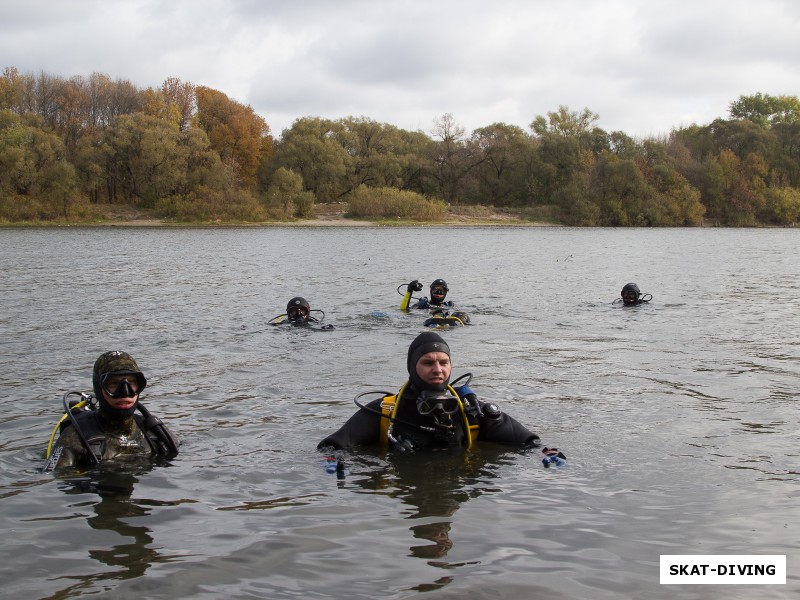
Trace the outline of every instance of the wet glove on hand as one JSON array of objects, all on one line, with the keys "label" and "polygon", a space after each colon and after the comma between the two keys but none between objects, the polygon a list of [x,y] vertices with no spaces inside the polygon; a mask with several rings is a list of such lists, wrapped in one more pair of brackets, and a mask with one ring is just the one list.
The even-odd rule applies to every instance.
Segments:
[{"label": "wet glove on hand", "polygon": [[409,453],[414,451],[413,444],[411,440],[403,438],[399,436],[396,438],[390,438],[393,448],[400,453]]}]

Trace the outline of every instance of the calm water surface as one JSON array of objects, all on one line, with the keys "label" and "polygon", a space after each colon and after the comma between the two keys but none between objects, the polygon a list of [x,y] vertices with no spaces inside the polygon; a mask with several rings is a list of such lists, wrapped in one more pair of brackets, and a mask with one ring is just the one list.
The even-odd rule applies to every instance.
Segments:
[{"label": "calm water surface", "polygon": [[[121,598],[412,598],[426,591],[426,598],[796,598],[800,592],[800,479],[798,405],[800,390],[798,232],[794,230],[686,230],[367,228],[168,229],[81,228],[77,229],[0,229],[0,388],[7,414],[0,427],[0,573],[3,598],[70,598],[105,595]],[[393,458],[375,452],[349,456],[345,480],[326,473],[314,445],[354,412],[353,395],[371,389],[394,391],[405,381],[405,349],[421,328],[421,316],[399,313],[397,286],[415,278],[427,283],[439,276],[449,281],[452,298],[472,315],[473,325],[444,333],[453,350],[454,374],[474,373],[472,387],[568,454],[569,468],[545,471],[535,454],[483,446],[472,451]],[[132,352],[149,379],[145,403],[184,440],[181,455],[169,464],[93,474],[82,481],[59,481],[37,471],[64,392],[89,389],[93,360],[109,348]],[[786,554],[786,586],[660,586],[658,561],[661,554]],[[298,293],[324,312],[333,332],[268,327],[266,323]],[[654,295],[652,304],[626,310],[610,304],[628,280]]]}]

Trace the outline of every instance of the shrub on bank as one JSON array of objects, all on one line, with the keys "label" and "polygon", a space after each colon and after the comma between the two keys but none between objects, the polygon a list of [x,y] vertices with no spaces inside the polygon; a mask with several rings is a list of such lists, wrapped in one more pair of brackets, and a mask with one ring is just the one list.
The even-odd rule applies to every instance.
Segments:
[{"label": "shrub on bank", "polygon": [[398,219],[420,221],[432,221],[444,219],[447,214],[447,206],[443,201],[434,199],[430,200],[418,193],[385,187],[381,188],[372,188],[362,185],[352,192],[348,199],[348,216],[356,218],[373,218]]},{"label": "shrub on bank", "polygon": [[156,202],[155,211],[160,216],[180,222],[258,222],[266,220],[266,216],[263,206],[248,191],[239,191],[235,193],[205,188],[201,186],[198,191],[185,196],[170,196],[160,199]]}]

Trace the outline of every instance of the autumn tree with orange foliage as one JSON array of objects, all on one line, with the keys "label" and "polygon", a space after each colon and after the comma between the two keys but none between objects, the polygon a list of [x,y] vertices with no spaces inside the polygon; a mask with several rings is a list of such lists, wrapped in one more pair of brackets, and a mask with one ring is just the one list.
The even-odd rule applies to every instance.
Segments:
[{"label": "autumn tree with orange foliage", "polygon": [[256,189],[258,166],[270,158],[273,152],[273,143],[269,127],[264,119],[255,113],[252,108],[229,98],[222,92],[199,85],[195,90],[197,106],[196,124],[206,132],[212,149],[218,153],[223,162],[232,172],[244,188]]}]

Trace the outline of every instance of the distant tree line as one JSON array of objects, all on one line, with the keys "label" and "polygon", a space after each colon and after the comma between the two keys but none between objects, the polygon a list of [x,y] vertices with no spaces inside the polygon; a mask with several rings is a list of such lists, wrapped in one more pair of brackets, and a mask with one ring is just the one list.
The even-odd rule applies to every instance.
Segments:
[{"label": "distant tree line", "polygon": [[434,121],[432,132],[408,131],[361,116],[334,120],[300,117],[276,141],[263,117],[219,91],[169,78],[158,88],[139,89],[130,82],[98,73],[66,79],[45,74],[23,74],[8,66],[0,79],[0,221],[89,220],[101,205],[134,206],[177,221],[260,221],[289,219],[313,214],[315,203],[348,202],[352,216],[442,219],[448,205],[486,205],[513,209],[531,219],[586,226],[664,226],[794,224],[800,215],[800,102],[796,96],[745,95],[730,103],[729,118],[675,129],[667,136],[635,139],[620,131],[608,132],[596,126],[599,116],[588,109],[578,112],[565,107],[534,118],[528,130],[498,122],[468,133],[448,113]]}]

